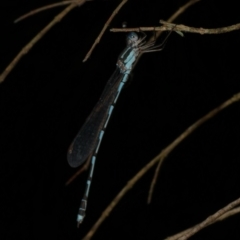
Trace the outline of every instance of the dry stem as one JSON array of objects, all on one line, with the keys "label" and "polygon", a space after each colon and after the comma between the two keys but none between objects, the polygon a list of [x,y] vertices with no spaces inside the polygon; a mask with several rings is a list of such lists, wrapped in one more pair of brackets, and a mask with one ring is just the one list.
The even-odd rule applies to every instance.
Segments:
[{"label": "dry stem", "polygon": [[103,28],[98,36],[95,40],[91,48],[88,52],[83,60],[83,62],[87,61],[87,60],[90,56],[92,53],[92,52],[96,46],[100,41],[103,35],[110,23],[122,7],[128,0],[122,0],[122,1],[113,12],[105,24]]}]

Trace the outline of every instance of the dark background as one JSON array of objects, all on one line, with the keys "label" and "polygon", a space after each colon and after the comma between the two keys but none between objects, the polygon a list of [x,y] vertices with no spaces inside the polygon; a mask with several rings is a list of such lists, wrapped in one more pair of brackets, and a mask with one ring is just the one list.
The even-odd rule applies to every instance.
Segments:
[{"label": "dark background", "polygon": [[[98,156],[88,203],[87,216],[78,230],[76,226],[76,215],[84,190],[87,173],[83,174],[69,186],[65,188],[64,183],[76,172],[67,164],[66,155],[68,147],[96,103],[108,79],[115,69],[116,59],[125,46],[125,33],[112,33],[108,30],[86,64],[81,62],[108,18],[120,1],[91,1],[69,13],[63,20],[48,32],[18,64],[0,87],[0,123],[1,215],[3,219],[0,226],[6,231],[1,231],[1,239],[81,239],[100,216],[105,208],[131,177],[194,122],[235,94],[240,91],[239,48],[240,31],[217,35],[208,35],[186,34],[183,38],[176,34],[172,34],[163,52],[145,54],[137,65],[128,84],[122,92],[107,129]],[[163,239],[198,223],[240,196],[239,152],[240,128],[239,103],[235,103],[202,126],[176,148],[167,158],[161,170],[151,204],[146,204],[147,195],[154,170],[149,171],[121,201],[99,229],[93,239]],[[57,8],[40,13],[17,24],[13,24],[14,19],[36,8],[51,3],[45,0],[37,1],[5,1],[0,4],[0,72],[4,69],[25,44],[64,8]],[[130,0],[113,20],[110,27],[121,27],[122,21],[127,21],[129,27],[150,26],[157,26],[160,19],[165,20],[187,1],[168,0]],[[240,22],[238,2],[234,0],[224,1],[203,0],[190,8],[175,21],[189,26],[211,28],[228,26]],[[236,215],[222,222],[212,225],[194,236],[190,239],[240,239],[240,216]]]}]

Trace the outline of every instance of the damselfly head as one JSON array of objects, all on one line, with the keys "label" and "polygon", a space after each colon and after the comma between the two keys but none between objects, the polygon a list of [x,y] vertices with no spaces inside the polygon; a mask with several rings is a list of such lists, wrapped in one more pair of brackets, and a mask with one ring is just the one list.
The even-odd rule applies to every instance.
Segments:
[{"label": "damselfly head", "polygon": [[133,32],[130,32],[127,36],[127,45],[133,44],[134,43],[138,40],[138,36],[137,33]]}]

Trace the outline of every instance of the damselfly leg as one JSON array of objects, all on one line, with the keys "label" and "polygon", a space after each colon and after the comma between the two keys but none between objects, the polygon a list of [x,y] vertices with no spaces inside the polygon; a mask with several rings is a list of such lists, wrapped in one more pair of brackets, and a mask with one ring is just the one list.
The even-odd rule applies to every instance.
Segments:
[{"label": "damselfly leg", "polygon": [[[156,41],[156,39],[142,46],[141,45],[141,50],[143,53],[152,52],[162,51],[164,48],[166,44],[169,37],[173,31],[175,27],[175,25],[167,35],[163,41],[163,42],[157,45],[155,45]],[[156,37],[156,32],[154,32],[154,36]]]}]

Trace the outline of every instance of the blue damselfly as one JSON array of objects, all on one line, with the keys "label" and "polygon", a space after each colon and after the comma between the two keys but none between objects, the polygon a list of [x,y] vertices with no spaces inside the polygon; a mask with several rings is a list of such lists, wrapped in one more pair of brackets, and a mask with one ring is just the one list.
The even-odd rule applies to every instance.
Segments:
[{"label": "blue damselfly", "polygon": [[142,38],[139,38],[138,33],[132,32],[127,35],[127,45],[118,58],[115,71],[107,83],[99,100],[77,135],[69,148],[67,158],[71,167],[77,167],[84,163],[90,156],[91,160],[91,164],[85,191],[78,213],[77,218],[78,226],[83,220],[85,216],[86,207],[95,164],[97,154],[106,128],[120,93],[124,85],[127,81],[132,70],[134,64],[141,53],[160,51],[163,49],[165,43],[171,32],[167,36],[161,45],[155,46],[155,41],[148,43],[145,40],[146,36],[144,33]]}]

